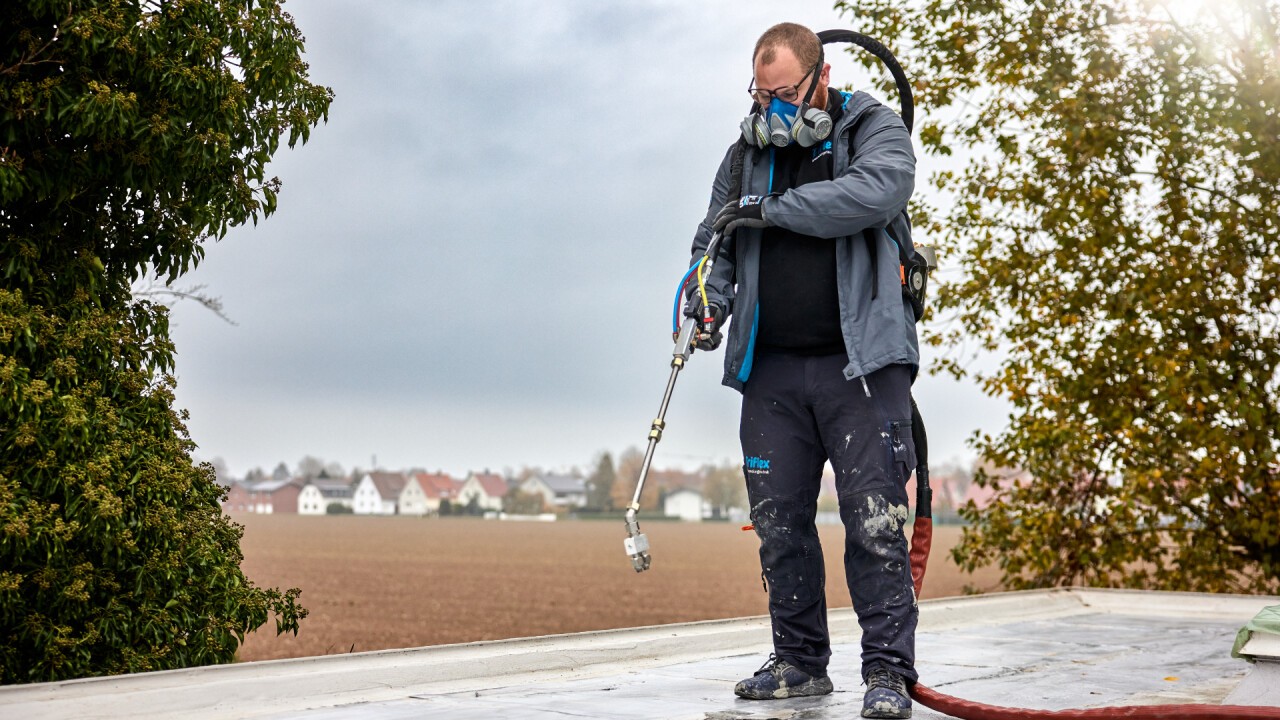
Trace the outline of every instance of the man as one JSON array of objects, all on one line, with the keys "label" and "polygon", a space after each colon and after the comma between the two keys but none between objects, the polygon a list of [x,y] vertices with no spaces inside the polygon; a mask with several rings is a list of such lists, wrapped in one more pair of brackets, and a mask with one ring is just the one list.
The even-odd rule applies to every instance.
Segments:
[{"label": "man", "polygon": [[[745,120],[741,188],[730,188],[733,148],[726,156],[713,185],[711,204],[692,244],[695,263],[716,231],[722,231],[732,245],[705,283],[714,321],[700,336],[704,350],[719,344],[719,325],[732,313],[727,339],[724,383],[743,392],[740,433],[752,520],[759,538],[762,574],[767,586],[775,652],[757,674],[738,683],[734,693],[749,700],[830,694],[824,567],[814,518],[824,462],[833,465],[845,538],[845,575],[862,630],[863,718],[907,718],[912,714],[907,685],[915,683],[914,642],[917,614],[903,526],[909,516],[905,484],[915,463],[909,393],[919,361],[914,315],[902,291],[896,242],[911,244],[904,208],[913,190],[915,161],[908,132],[898,115],[866,94],[834,91],[817,35],[802,26],[785,23],[765,31],[753,53],[755,113]],[[702,319],[701,291],[694,290],[686,312]],[[830,132],[824,136],[823,109],[830,119]]]}]

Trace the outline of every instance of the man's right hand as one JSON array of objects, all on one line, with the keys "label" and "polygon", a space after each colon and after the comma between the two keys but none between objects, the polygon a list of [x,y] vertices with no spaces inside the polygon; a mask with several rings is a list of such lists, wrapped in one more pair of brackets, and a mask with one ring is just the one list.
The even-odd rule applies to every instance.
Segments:
[{"label": "man's right hand", "polygon": [[701,300],[696,296],[688,303],[684,314],[698,321],[698,331],[695,336],[692,344],[695,349],[709,351],[717,349],[723,340],[723,336],[720,330],[726,319],[720,306],[713,303],[709,305],[712,322],[708,325],[705,320]]}]

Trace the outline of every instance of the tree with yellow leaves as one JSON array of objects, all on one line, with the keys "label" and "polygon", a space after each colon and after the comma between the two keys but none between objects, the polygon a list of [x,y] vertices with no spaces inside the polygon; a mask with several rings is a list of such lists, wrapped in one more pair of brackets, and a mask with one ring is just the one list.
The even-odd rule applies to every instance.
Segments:
[{"label": "tree with yellow leaves", "polygon": [[[927,342],[952,350],[941,367],[1012,403],[1009,427],[1000,434],[975,436],[975,448],[994,466],[1023,468],[1030,479],[1012,483],[981,473],[976,481],[998,489],[986,509],[965,508],[969,526],[954,556],[966,569],[997,562],[1010,588],[1074,584],[1212,591],[1275,592],[1280,586],[1280,187],[1280,3],[1275,0],[1061,0],[1057,2],[868,0],[836,6],[854,13],[859,30],[886,40],[913,78],[925,151],[965,161],[962,168],[937,172],[932,180],[946,200],[915,206],[914,216],[960,277],[942,280]],[[971,341],[1000,358],[995,371],[969,372],[958,349]]]}]

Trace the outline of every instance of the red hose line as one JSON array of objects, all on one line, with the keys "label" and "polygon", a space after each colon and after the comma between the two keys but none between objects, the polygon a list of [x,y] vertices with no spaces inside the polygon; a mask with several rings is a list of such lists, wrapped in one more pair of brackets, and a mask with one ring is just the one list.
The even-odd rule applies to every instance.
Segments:
[{"label": "red hose line", "polygon": [[[1095,718],[1136,718],[1142,720],[1215,720],[1226,718],[1280,720],[1280,707],[1190,704],[1108,707],[1054,711],[1003,707],[969,701],[945,694],[917,683],[910,692],[914,700],[935,711],[964,720],[1037,720],[1042,718],[1060,720],[1081,720]],[[930,517],[917,517],[913,527],[910,553],[911,571],[917,599],[921,590],[931,544],[932,522]]]},{"label": "red hose line", "polygon": [[1062,720],[1082,720],[1094,718],[1136,718],[1144,720],[1218,720],[1224,718],[1260,718],[1273,720],[1280,717],[1280,707],[1188,704],[1108,707],[1054,711],[1002,707],[964,700],[938,692],[917,683],[911,693],[916,701],[936,711],[965,720],[1025,720],[1043,718]]},{"label": "red hose line", "polygon": [[921,592],[931,546],[932,526],[931,517],[916,517],[913,527],[911,546],[909,556],[914,589],[916,598],[920,597]]}]

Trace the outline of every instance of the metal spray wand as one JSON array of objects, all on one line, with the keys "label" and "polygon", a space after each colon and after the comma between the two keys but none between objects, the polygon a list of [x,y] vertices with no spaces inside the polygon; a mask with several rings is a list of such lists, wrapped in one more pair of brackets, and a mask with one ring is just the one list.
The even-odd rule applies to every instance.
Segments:
[{"label": "metal spray wand", "polygon": [[[665,417],[678,375],[693,352],[695,340],[699,338],[699,321],[695,318],[686,318],[675,337],[675,343],[671,363],[671,372],[667,382],[657,418],[652,422],[648,437],[648,442],[632,501],[626,510],[625,521],[627,536],[624,540],[624,547],[636,572],[642,572],[650,568],[651,560],[649,539],[640,530],[638,519],[640,500],[656,446],[660,440],[665,426]],[[703,277],[710,277],[722,236],[718,231],[711,237],[704,255]],[[703,328],[709,331],[714,321],[709,304],[703,303]]]}]

